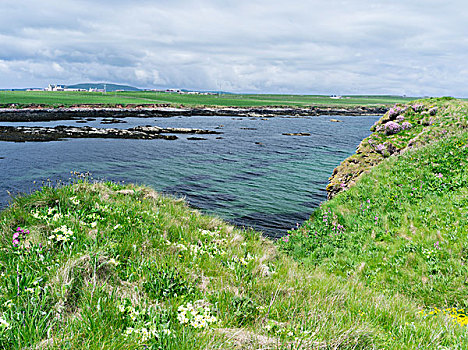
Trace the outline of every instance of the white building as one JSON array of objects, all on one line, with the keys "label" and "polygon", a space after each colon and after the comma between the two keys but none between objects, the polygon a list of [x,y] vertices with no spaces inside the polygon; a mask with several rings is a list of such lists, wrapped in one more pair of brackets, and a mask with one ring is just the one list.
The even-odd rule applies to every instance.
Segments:
[{"label": "white building", "polygon": [[47,88],[44,90],[49,91],[64,91],[65,89],[66,88],[62,85],[55,85],[49,84]]}]

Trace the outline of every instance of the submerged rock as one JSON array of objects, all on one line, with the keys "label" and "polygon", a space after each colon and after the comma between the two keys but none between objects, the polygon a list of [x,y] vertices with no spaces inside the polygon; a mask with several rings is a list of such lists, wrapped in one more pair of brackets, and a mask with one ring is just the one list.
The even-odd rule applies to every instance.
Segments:
[{"label": "submerged rock", "polygon": [[206,138],[200,137],[188,137],[187,140],[207,140]]}]

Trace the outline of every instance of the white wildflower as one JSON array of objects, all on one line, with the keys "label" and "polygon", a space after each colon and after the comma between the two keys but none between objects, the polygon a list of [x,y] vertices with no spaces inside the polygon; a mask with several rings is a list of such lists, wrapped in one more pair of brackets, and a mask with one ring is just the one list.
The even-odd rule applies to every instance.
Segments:
[{"label": "white wildflower", "polygon": [[78,201],[76,196],[74,197],[69,198],[69,199],[74,205],[78,205],[80,203],[79,199]]},{"label": "white wildflower", "polygon": [[9,329],[10,328],[10,324],[4,319],[1,316],[0,319],[0,327],[2,327],[6,329]]},{"label": "white wildflower", "polygon": [[113,258],[111,258],[108,262],[109,265],[112,265],[116,267],[120,264],[118,261]]}]

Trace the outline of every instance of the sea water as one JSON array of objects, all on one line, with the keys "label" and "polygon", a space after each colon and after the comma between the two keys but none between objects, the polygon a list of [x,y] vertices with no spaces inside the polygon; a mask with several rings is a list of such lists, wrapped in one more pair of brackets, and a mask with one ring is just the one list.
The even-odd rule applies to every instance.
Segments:
[{"label": "sea water", "polygon": [[[30,192],[38,188],[37,184],[46,179],[67,181],[71,171],[90,172],[94,178],[138,183],[148,185],[161,192],[185,198],[191,206],[201,209],[205,213],[214,214],[239,226],[253,227],[272,237],[279,237],[308,218],[312,212],[326,197],[325,187],[334,168],[354,152],[361,140],[370,134],[369,128],[380,116],[324,116],[304,117],[278,116],[270,118],[260,118],[217,116],[192,116],[164,118],[124,118],[125,124],[102,125],[100,117],[83,125],[72,121],[1,123],[0,125],[29,126],[50,126],[63,125],[126,128],[142,125],[207,129],[222,132],[222,134],[196,135],[207,140],[188,140],[195,135],[178,135],[178,140],[82,139],[70,139],[62,141],[17,143],[0,142],[0,207],[5,207],[11,199],[11,195]],[[310,133],[310,136],[287,136],[283,133]],[[342,122],[331,122],[335,118]]]}]

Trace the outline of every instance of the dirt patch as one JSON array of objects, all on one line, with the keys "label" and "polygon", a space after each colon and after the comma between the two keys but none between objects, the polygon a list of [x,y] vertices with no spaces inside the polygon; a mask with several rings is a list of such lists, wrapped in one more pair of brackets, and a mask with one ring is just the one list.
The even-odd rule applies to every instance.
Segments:
[{"label": "dirt patch", "polygon": [[243,329],[220,328],[215,330],[224,335],[227,339],[227,341],[233,343],[237,348],[242,349],[277,349],[278,339],[263,335],[254,333]]}]

